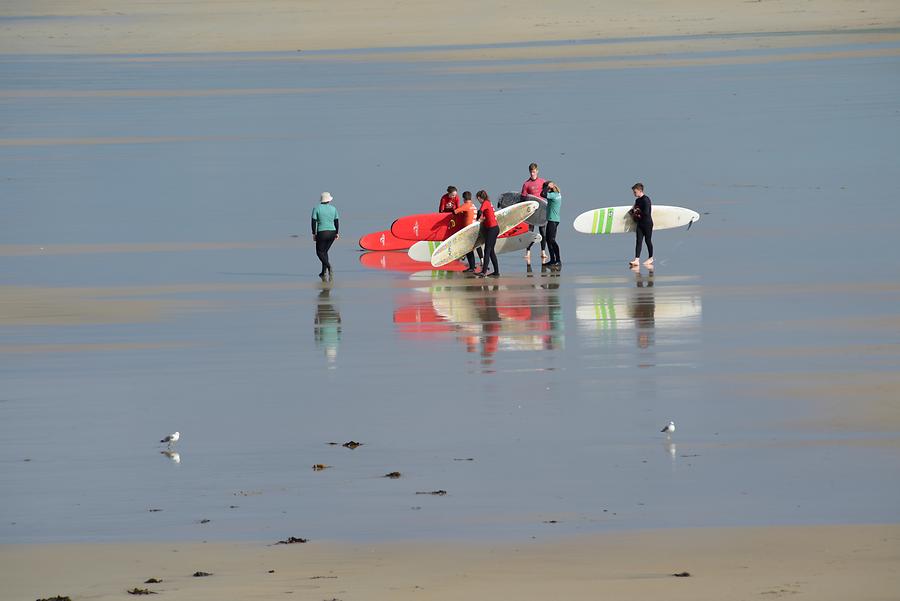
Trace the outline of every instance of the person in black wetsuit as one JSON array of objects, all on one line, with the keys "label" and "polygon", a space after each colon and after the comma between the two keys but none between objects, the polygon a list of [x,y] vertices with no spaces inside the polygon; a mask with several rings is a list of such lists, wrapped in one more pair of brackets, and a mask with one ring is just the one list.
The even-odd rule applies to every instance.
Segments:
[{"label": "person in black wetsuit", "polygon": [[652,206],[651,199],[644,194],[644,185],[640,182],[633,185],[632,189],[635,199],[631,212],[636,224],[636,236],[635,257],[629,264],[635,266],[639,265],[643,242],[645,239],[649,256],[644,263],[645,267],[653,265],[653,252],[652,237],[653,223],[651,214],[652,210]]}]

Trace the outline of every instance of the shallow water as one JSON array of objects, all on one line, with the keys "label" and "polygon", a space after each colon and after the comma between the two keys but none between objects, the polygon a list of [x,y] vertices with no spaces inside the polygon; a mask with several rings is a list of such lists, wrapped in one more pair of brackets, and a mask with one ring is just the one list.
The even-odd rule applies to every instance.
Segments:
[{"label": "shallow water", "polygon": [[[0,251],[0,378],[0,539],[6,542],[114,539],[516,537],[648,527],[898,521],[898,423],[889,407],[846,391],[803,393],[839,375],[896,388],[900,266],[892,242],[900,211],[881,185],[892,180],[900,150],[900,59],[886,58],[540,73],[450,74],[445,65],[396,62],[306,62],[265,55],[245,61],[122,61],[91,58],[2,59],[3,245],[112,245],[80,254],[74,246],[22,256]],[[432,210],[446,184],[497,194],[520,186],[532,159],[563,188],[562,273],[526,271],[520,255],[500,255],[504,278],[491,283],[439,272],[378,271],[363,267],[354,240],[402,214]],[[625,267],[633,239],[578,236],[568,224],[582,210],[627,202],[638,179],[657,203],[693,207],[703,218],[690,229],[656,233],[657,269],[635,273]],[[308,232],[308,214],[323,188],[333,192],[345,235],[334,247],[335,282],[321,285]],[[182,434],[176,464],[155,441],[177,428]],[[238,242],[247,247],[208,249],[184,244]],[[679,428],[670,440],[658,431],[671,418]],[[326,444],[363,441],[356,450]],[[126,253],[126,242],[150,245]]]}]

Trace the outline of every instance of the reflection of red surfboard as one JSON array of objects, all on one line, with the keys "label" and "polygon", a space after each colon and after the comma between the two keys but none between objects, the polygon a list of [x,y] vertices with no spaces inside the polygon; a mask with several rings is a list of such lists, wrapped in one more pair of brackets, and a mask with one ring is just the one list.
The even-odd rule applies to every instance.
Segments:
[{"label": "reflection of red surfboard", "polygon": [[388,230],[363,235],[359,240],[360,247],[366,250],[376,251],[408,250],[411,245],[411,241],[398,238]]},{"label": "reflection of red surfboard", "polygon": [[[418,272],[423,270],[423,263],[412,260],[405,252],[385,252],[375,251],[360,254],[360,263],[365,267],[372,269],[407,272]],[[439,268],[425,267],[433,271],[462,271],[468,266],[458,261],[455,261]]]},{"label": "reflection of red surfboard", "polygon": [[416,303],[397,308],[394,312],[394,323],[399,325],[400,333],[425,335],[455,331],[455,325],[448,324],[446,318],[437,313],[430,303]]}]

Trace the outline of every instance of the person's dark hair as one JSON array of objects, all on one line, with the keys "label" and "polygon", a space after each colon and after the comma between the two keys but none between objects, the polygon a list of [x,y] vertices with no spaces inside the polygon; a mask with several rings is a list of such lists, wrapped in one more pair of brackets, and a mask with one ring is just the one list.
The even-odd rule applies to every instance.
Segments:
[{"label": "person's dark hair", "polygon": [[551,183],[552,183],[549,179],[543,183],[541,193],[541,197],[546,199],[548,191],[549,185]]},{"label": "person's dark hair", "polygon": [[454,191],[458,191],[456,187],[451,185],[447,187],[447,193],[450,193]]},{"label": "person's dark hair", "polygon": [[545,184],[545,188],[547,192],[551,191],[549,189],[551,185],[555,187],[557,192],[559,191],[559,187],[558,186],[554,181],[550,180],[548,180]]},{"label": "person's dark hair", "polygon": [[472,196],[471,192],[469,191],[464,191],[462,195],[463,200],[471,200]]},{"label": "person's dark hair", "polygon": [[644,186],[642,183],[638,182],[639,183],[634,184],[631,189],[636,190],[642,192],[644,191]]},{"label": "person's dark hair", "polygon": [[539,169],[539,168],[538,164],[533,162],[529,166],[529,171],[531,171],[533,169]]},{"label": "person's dark hair", "polygon": [[477,192],[476,197],[481,200],[483,201],[485,200],[489,200],[488,194],[485,190],[481,190]]}]

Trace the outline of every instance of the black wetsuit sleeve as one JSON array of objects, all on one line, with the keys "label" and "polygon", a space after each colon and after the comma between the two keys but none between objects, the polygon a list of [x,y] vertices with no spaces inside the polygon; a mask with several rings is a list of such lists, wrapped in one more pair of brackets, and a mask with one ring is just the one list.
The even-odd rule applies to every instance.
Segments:
[{"label": "black wetsuit sleeve", "polygon": [[314,218],[311,219],[311,224],[312,234],[314,237],[317,233],[317,220]]},{"label": "black wetsuit sleeve", "polygon": [[334,221],[335,231],[335,235],[338,235],[339,233],[339,219],[336,218]]},{"label": "black wetsuit sleeve", "polygon": [[648,223],[652,222],[651,203],[649,196],[642,196],[635,200],[635,206],[641,211],[641,223]]}]

